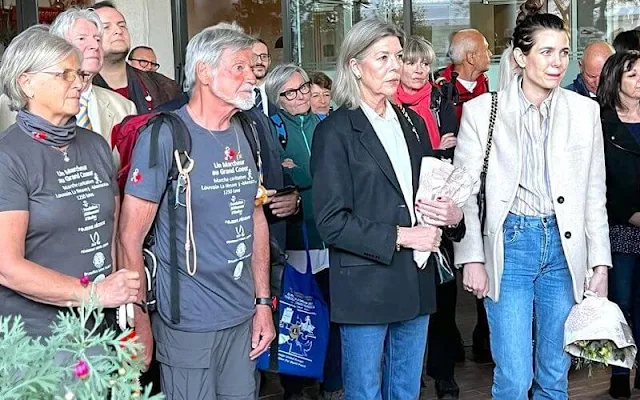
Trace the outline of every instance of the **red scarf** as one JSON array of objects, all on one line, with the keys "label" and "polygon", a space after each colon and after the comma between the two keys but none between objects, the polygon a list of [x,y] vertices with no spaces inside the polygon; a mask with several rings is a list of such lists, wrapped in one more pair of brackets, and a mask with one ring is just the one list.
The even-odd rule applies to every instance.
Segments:
[{"label": "red scarf", "polygon": [[431,83],[427,82],[426,85],[414,94],[408,94],[400,83],[395,98],[397,104],[409,106],[414,111],[425,121],[432,148],[435,150],[440,146],[440,132],[435,118],[430,108],[432,87]]}]

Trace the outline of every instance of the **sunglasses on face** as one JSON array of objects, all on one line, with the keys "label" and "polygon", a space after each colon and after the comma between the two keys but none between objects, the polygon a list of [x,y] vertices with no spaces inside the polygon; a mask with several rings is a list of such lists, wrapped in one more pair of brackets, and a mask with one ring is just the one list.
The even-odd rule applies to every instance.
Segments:
[{"label": "sunglasses on face", "polygon": [[288,100],[294,100],[298,95],[299,92],[301,95],[305,95],[309,93],[311,87],[310,82],[304,82],[300,87],[296,89],[292,89],[284,91],[279,94],[281,97],[285,97]]},{"label": "sunglasses on face", "polygon": [[148,60],[142,59],[132,58],[129,60],[133,61],[137,61],[140,65],[142,68],[146,68],[150,67],[154,71],[158,69],[160,65],[157,63]]}]

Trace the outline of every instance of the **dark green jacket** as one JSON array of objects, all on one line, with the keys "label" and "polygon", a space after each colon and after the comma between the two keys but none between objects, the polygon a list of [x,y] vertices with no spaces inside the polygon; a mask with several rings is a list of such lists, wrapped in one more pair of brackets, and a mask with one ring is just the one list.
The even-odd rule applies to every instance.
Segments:
[{"label": "dark green jacket", "polygon": [[283,157],[291,159],[296,166],[289,170],[294,182],[301,190],[301,213],[289,219],[287,229],[287,250],[304,250],[302,235],[302,219],[304,218],[307,227],[310,249],[323,249],[324,245],[317,230],[312,211],[311,196],[310,152],[315,128],[320,120],[318,116],[310,112],[294,116],[281,109],[278,113],[283,120],[287,133],[287,143]]}]

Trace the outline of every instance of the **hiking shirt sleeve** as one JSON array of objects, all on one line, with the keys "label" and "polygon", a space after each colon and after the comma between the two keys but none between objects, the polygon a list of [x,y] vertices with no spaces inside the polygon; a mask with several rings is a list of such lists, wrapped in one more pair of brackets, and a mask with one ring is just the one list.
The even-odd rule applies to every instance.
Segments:
[{"label": "hiking shirt sleeve", "polygon": [[168,128],[165,124],[160,130],[158,142],[158,150],[157,164],[153,167],[149,167],[149,161],[151,142],[151,128],[148,128],[141,132],[135,145],[131,160],[131,164],[125,189],[125,193],[150,202],[159,203],[166,187],[169,171],[172,165],[171,154],[173,147],[173,140]]},{"label": "hiking shirt sleeve", "polygon": [[0,154],[0,186],[3,190],[0,190],[0,212],[5,211],[29,211],[28,186],[26,176],[26,171],[6,153],[3,150]]}]

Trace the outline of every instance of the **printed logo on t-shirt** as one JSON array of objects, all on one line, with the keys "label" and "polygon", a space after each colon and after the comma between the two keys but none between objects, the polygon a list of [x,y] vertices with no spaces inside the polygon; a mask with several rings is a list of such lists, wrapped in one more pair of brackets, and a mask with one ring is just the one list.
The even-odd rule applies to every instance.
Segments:
[{"label": "printed logo on t-shirt", "polygon": [[[242,148],[238,149],[225,145],[222,157],[212,162],[211,177],[213,182],[201,184],[199,189],[203,192],[210,192],[222,197],[225,207],[219,211],[225,214],[224,224],[225,242],[224,258],[230,269],[230,274],[234,280],[240,280],[242,276],[245,265],[252,255],[251,245],[253,238],[251,223],[254,209],[253,202],[253,194],[258,183],[252,166],[243,155]],[[247,194],[250,187],[251,196]]]},{"label": "printed logo on t-shirt", "polygon": [[138,168],[136,168],[132,173],[130,180],[133,184],[137,184],[141,182],[143,178],[142,174]]},{"label": "printed logo on t-shirt", "polygon": [[61,190],[55,194],[55,198],[59,200],[70,198],[75,198],[84,223],[76,228],[79,233],[86,235],[80,250],[80,255],[87,255],[89,261],[87,271],[84,275],[90,277],[103,275],[112,269],[112,264],[107,262],[106,252],[110,251],[110,237],[102,237],[100,233],[107,223],[106,216],[101,214],[102,207],[96,195],[97,190],[107,190],[111,193],[109,179],[103,179],[98,172],[93,170],[88,165],[77,165],[56,171],[58,183]]},{"label": "printed logo on t-shirt", "polygon": [[239,153],[234,149],[228,146],[226,146],[224,152],[224,160],[227,161],[233,161],[237,159],[239,160],[241,158]]}]

